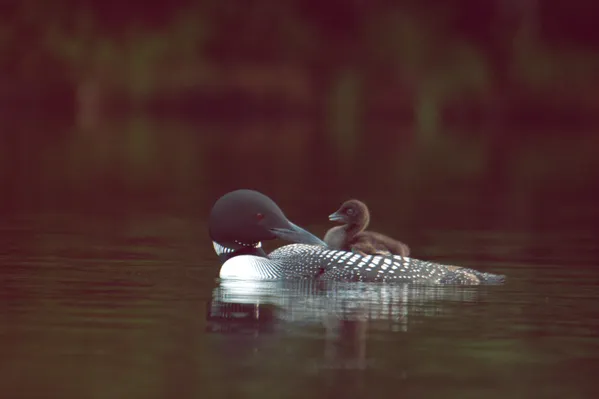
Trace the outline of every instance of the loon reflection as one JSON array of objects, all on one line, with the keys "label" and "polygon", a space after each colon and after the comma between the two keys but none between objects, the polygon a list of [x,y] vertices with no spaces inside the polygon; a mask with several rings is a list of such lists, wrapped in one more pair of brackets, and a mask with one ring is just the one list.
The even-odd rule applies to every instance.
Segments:
[{"label": "loon reflection", "polygon": [[305,280],[301,281],[264,281],[222,280],[215,289],[207,311],[208,332],[233,333],[256,336],[275,334],[293,334],[319,327],[324,329],[325,346],[324,351],[324,362],[315,366],[321,368],[363,369],[369,367],[367,352],[368,332],[373,330],[377,331],[406,332],[410,327],[410,320],[417,323],[424,317],[435,316],[450,310],[452,302],[477,302],[484,293],[480,288],[459,286],[427,286],[329,282]]}]

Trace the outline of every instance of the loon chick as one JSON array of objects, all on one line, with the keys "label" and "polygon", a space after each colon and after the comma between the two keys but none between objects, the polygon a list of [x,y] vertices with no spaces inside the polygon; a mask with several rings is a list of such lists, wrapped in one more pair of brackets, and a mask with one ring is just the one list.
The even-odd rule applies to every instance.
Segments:
[{"label": "loon chick", "polygon": [[392,254],[406,257],[410,255],[410,248],[405,244],[380,233],[369,231],[365,231],[369,224],[370,218],[370,214],[367,206],[363,202],[353,199],[344,202],[338,210],[329,216],[329,220],[343,222],[344,226],[337,226],[330,229],[325,235],[324,240],[330,248],[356,252],[365,255],[387,255]]},{"label": "loon chick", "polygon": [[[505,281],[505,276],[479,272],[472,269],[444,265],[405,257],[390,255],[363,255],[347,251],[330,249],[317,237],[289,221],[275,202],[265,195],[253,190],[236,190],[223,196],[214,204],[209,217],[209,234],[213,242],[213,246],[221,262],[220,277],[224,279],[267,280],[298,279],[313,279],[346,281],[392,282],[430,284],[501,284]],[[296,243],[283,246],[266,255],[262,247],[262,241],[275,239],[279,238]]]}]

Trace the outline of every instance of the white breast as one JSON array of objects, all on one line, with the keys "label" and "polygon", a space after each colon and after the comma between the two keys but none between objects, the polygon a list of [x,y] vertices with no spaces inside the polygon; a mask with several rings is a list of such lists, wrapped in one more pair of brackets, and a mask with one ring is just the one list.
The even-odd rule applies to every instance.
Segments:
[{"label": "white breast", "polygon": [[271,280],[278,279],[281,274],[279,270],[279,267],[267,258],[251,255],[238,255],[227,260],[221,267],[219,275],[222,279],[260,280]]}]

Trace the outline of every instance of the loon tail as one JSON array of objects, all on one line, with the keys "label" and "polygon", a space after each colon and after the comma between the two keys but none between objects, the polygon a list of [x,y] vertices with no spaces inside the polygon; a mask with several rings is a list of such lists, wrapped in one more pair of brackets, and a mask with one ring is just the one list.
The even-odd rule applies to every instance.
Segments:
[{"label": "loon tail", "polygon": [[452,284],[481,285],[500,285],[504,283],[506,278],[505,275],[501,275],[483,272],[480,272],[476,270],[464,267],[456,266],[447,266],[447,273],[440,281],[441,284],[452,285]]},{"label": "loon tail", "polygon": [[480,281],[480,284],[495,285],[505,284],[506,276],[504,275],[495,274],[489,273],[477,272],[476,274]]}]

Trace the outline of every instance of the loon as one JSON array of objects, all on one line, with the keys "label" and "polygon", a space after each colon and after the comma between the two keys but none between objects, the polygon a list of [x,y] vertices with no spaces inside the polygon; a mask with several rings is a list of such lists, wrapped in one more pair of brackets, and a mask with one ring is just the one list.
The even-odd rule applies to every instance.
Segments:
[{"label": "loon", "polygon": [[[319,238],[289,221],[277,204],[264,194],[252,190],[242,189],[227,193],[215,202],[209,216],[209,235],[213,242],[213,247],[221,262],[220,279],[266,280],[313,279],[340,281],[388,282],[430,284],[463,284],[467,285],[490,284],[502,284],[506,276],[480,272],[476,270],[424,261],[397,255],[363,255],[347,251],[331,249]],[[278,248],[266,255],[261,242],[277,238],[293,242]]]},{"label": "loon", "polygon": [[343,222],[344,225],[331,228],[325,235],[324,240],[330,248],[350,251],[364,255],[386,255],[393,254],[405,257],[410,256],[410,249],[406,244],[379,233],[365,230],[368,226],[370,220],[370,216],[368,208],[364,203],[358,200],[353,199],[344,202],[338,210],[329,216],[329,220]]}]

